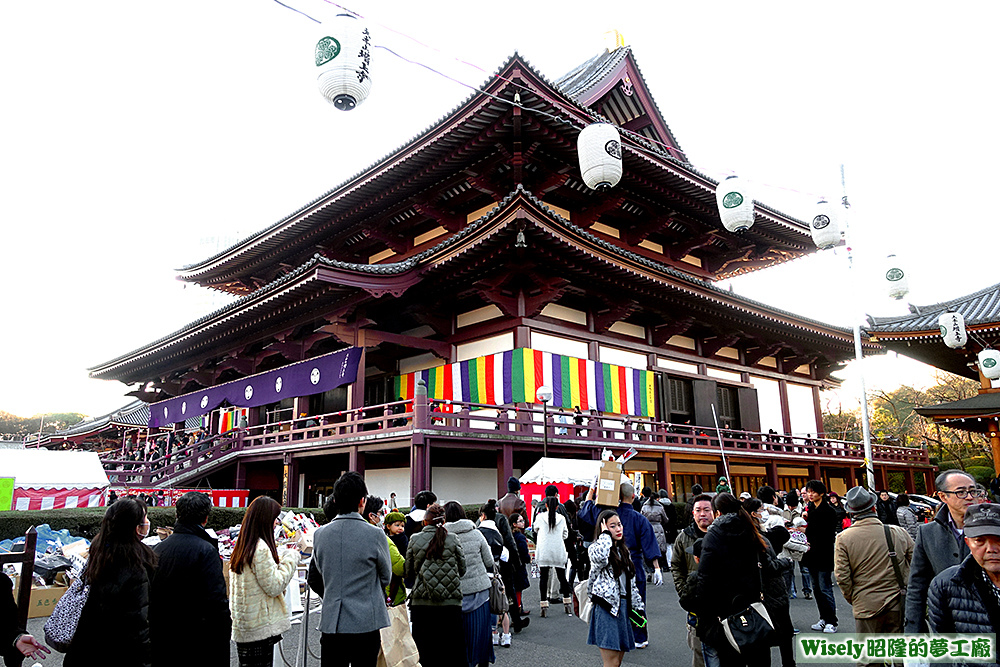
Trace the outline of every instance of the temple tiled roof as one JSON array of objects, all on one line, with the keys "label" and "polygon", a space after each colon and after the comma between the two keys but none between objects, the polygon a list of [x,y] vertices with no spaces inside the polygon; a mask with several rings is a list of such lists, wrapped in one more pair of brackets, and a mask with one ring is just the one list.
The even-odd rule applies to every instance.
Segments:
[{"label": "temple tiled roof", "polygon": [[[197,282],[213,265],[228,256],[254,256],[266,251],[267,246],[287,242],[282,240],[301,233],[310,224],[309,219],[319,211],[365,187],[364,178],[376,172],[409,151],[426,150],[425,141],[445,126],[450,119],[482,96],[478,90],[430,126],[397,148],[349,178],[335,188],[318,197],[277,222],[210,257],[179,269],[181,279]],[[631,133],[629,137],[639,150],[624,143],[624,149],[648,154],[644,157],[650,162],[652,156],[677,168],[680,174],[712,192],[719,181],[695,169],[691,164],[672,155],[662,146],[656,144],[641,136]],[[592,120],[611,122],[592,109],[581,104],[571,95],[533,68],[527,60],[515,52],[480,88],[487,89],[505,69],[516,61],[521,63],[546,85],[566,97],[566,103]],[[605,71],[613,63],[618,63],[631,52],[626,46],[615,51],[612,58],[606,53],[590,61],[591,66],[572,79],[574,91],[589,80],[589,72]],[[776,209],[755,201],[760,210],[766,212],[785,225],[804,233],[809,228],[806,223]],[[565,76],[561,81],[570,81]]]},{"label": "temple tiled roof", "polygon": [[931,332],[936,336],[939,329],[938,318],[942,313],[955,310],[962,314],[967,326],[995,324],[1000,328],[1000,284],[996,284],[968,295],[944,302],[923,306],[910,306],[911,313],[905,316],[885,317],[868,316],[869,330],[875,334],[902,334],[910,332]]},{"label": "temple tiled roof", "polygon": [[717,296],[719,301],[762,310],[802,323],[802,328],[816,327],[846,335],[851,333],[850,329],[831,325],[794,314],[718,287],[712,282],[700,279],[676,268],[630,251],[597,236],[565,219],[520,185],[487,213],[434,246],[401,261],[372,264],[351,263],[330,259],[318,254],[283,276],[162,338],[117,358],[89,369],[92,377],[100,376],[117,365],[146,354],[171,341],[181,340],[200,328],[224,322],[228,316],[270,297],[319,266],[374,276],[399,276],[416,269],[428,259],[461,242],[491,222],[518,197],[524,197],[549,216],[552,221],[577,234],[605,250],[622,258],[637,263]]}]

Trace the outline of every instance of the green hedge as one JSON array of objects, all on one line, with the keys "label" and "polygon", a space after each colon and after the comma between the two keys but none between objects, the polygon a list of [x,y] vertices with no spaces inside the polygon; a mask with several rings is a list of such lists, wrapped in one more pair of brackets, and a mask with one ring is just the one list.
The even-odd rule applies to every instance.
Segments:
[{"label": "green hedge", "polygon": [[989,488],[991,480],[994,478],[994,470],[992,467],[982,466],[970,466],[965,470],[973,476],[977,483],[981,484],[987,488]]},{"label": "green hedge", "polygon": [[[92,539],[99,529],[107,508],[83,508],[0,512],[0,540],[23,536],[30,527],[46,523],[54,530],[67,529],[71,535]],[[227,508],[213,507],[209,515],[208,527],[217,530],[240,524],[245,512],[245,508]],[[158,527],[173,526],[176,518],[175,509],[171,507],[149,507],[148,512],[152,533]],[[287,508],[297,513],[312,514],[320,525],[327,522],[326,517],[321,508]]]}]

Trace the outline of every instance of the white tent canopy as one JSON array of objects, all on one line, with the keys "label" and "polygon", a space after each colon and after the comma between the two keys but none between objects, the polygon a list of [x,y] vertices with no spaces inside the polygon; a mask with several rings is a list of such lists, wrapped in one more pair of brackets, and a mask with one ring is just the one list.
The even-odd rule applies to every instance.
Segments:
[{"label": "white tent canopy", "polygon": [[103,489],[109,486],[109,481],[97,454],[93,452],[71,451],[51,451],[43,449],[0,449],[0,477],[15,477],[15,489],[73,489],[94,488]]},{"label": "white tent canopy", "polygon": [[[601,465],[601,461],[592,460],[566,459],[543,457],[519,478],[521,484],[552,484],[561,483],[576,486],[591,486],[599,473]],[[628,482],[628,478],[623,474],[621,481]]]}]

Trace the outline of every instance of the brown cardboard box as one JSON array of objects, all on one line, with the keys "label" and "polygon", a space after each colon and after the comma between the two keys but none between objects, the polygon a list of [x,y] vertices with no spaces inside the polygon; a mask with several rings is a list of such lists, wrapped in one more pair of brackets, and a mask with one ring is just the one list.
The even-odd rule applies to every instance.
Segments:
[{"label": "brown cardboard box", "polygon": [[[37,618],[50,616],[55,606],[58,601],[69,588],[61,585],[41,588],[32,587],[28,613],[28,618]],[[14,595],[16,601],[19,582],[19,577],[14,576]]]},{"label": "brown cardboard box", "polygon": [[596,497],[596,504],[612,507],[617,507],[619,504],[619,498],[621,479],[623,464],[612,461],[603,461],[601,467],[598,479],[598,487]]}]

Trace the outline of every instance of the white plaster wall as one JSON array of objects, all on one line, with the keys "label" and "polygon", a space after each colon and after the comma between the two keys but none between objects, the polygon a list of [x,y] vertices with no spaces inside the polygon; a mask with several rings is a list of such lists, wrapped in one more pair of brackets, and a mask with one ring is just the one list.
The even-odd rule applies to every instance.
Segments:
[{"label": "white plaster wall", "polygon": [[791,419],[792,433],[796,435],[808,435],[816,436],[819,430],[817,427],[815,406],[813,400],[812,387],[788,383],[789,410]]},{"label": "white plaster wall", "polygon": [[401,506],[410,506],[410,469],[406,468],[366,470],[365,481],[370,495],[376,495],[388,501],[391,493],[396,493],[397,503]]},{"label": "white plaster wall", "polygon": [[499,335],[474,341],[457,346],[456,351],[457,356],[456,361],[463,361],[479,357],[493,354],[513,349],[514,337],[512,331]]},{"label": "white plaster wall", "polygon": [[753,376],[749,379],[757,391],[758,405],[762,432],[767,432],[771,429],[778,433],[783,433],[779,383],[775,380]]},{"label": "white plaster wall", "polygon": [[455,500],[463,504],[484,504],[489,498],[498,498],[497,477],[497,472],[495,468],[482,469],[473,468],[433,467],[431,474],[431,489],[442,503],[451,500]]},{"label": "white plaster wall", "polygon": [[605,363],[612,364],[631,368],[646,369],[648,364],[646,355],[632,352],[608,346],[600,345],[599,350],[600,362]]},{"label": "white plaster wall", "polygon": [[588,344],[585,342],[571,339],[532,331],[530,335],[530,342],[531,348],[536,350],[578,358],[584,359],[588,359]]}]

